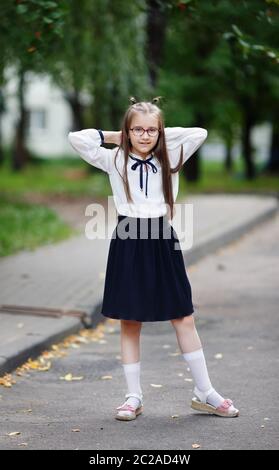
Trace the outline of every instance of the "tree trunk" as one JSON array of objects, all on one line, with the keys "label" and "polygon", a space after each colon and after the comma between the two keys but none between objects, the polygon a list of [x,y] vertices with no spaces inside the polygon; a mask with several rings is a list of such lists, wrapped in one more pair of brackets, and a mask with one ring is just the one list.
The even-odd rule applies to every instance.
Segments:
[{"label": "tree trunk", "polygon": [[278,121],[273,123],[272,132],[270,151],[270,154],[269,159],[264,169],[264,171],[271,173],[278,174],[279,172],[279,125]]},{"label": "tree trunk", "polygon": [[3,93],[1,89],[0,90],[0,165],[2,165],[4,161],[3,140],[2,142],[2,117],[5,110],[4,99]]},{"label": "tree trunk", "polygon": [[251,142],[251,133],[254,123],[252,116],[248,109],[245,106],[244,111],[243,121],[242,136],[242,154],[244,159],[245,165],[245,175],[247,179],[253,179],[255,176],[255,168],[253,160],[253,150]]},{"label": "tree trunk", "polygon": [[[200,161],[200,157],[199,150],[197,150],[183,166],[182,168],[183,174],[184,174],[187,181],[191,182],[195,181],[195,182],[199,180],[201,174]],[[203,121],[203,119],[201,115],[197,114],[196,123],[188,127],[205,127]]]},{"label": "tree trunk", "polygon": [[78,90],[74,90],[74,93],[67,93],[66,92],[65,97],[69,104],[71,108],[72,112],[72,123],[73,129],[70,130],[74,131],[77,131],[83,129],[85,125],[84,122],[83,112],[84,108],[80,100],[80,95]]},{"label": "tree trunk", "polygon": [[231,143],[227,142],[226,141],[225,150],[225,169],[229,172],[231,172],[233,168],[232,151],[232,147]]},{"label": "tree trunk", "polygon": [[[203,76],[205,72],[204,69],[204,65],[207,59],[215,48],[217,43],[217,37],[208,42],[207,28],[210,35],[210,29],[206,26],[200,33],[200,40],[196,46],[196,50],[197,56],[200,59],[197,64],[195,68],[195,73],[197,77]],[[200,155],[199,149],[183,166],[183,173],[185,176],[187,181],[193,181],[197,182],[200,178],[201,174]],[[204,113],[197,112],[195,122],[192,127],[194,126],[207,128],[207,125],[204,120]]]},{"label": "tree trunk", "polygon": [[190,158],[183,166],[183,174],[184,174],[187,181],[197,181],[200,177],[200,162],[199,153],[197,150],[194,155],[190,157]]},{"label": "tree trunk", "polygon": [[158,75],[158,68],[160,65],[162,60],[166,29],[166,22],[167,18],[166,11],[164,7],[162,7],[162,2],[157,0],[147,0],[147,35],[146,54],[149,70],[150,82],[153,90],[156,86]]},{"label": "tree trunk", "polygon": [[2,116],[0,113],[0,165],[3,165],[4,159],[3,143],[2,140]]},{"label": "tree trunk", "polygon": [[18,171],[22,169],[26,164],[28,160],[29,153],[25,147],[25,140],[27,117],[27,111],[25,107],[24,97],[25,91],[25,72],[22,68],[19,71],[18,100],[19,104],[19,114],[18,121],[16,127],[15,144],[12,151],[12,170]]}]

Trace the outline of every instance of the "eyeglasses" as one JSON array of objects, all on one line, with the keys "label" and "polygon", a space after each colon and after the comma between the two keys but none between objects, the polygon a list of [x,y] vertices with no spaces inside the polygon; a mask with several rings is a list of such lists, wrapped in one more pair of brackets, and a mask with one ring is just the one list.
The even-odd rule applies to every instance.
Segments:
[{"label": "eyeglasses", "polygon": [[136,136],[142,136],[146,130],[149,136],[154,137],[161,131],[155,127],[151,127],[147,129],[145,129],[142,127],[137,126],[129,129],[133,132],[133,134]]}]

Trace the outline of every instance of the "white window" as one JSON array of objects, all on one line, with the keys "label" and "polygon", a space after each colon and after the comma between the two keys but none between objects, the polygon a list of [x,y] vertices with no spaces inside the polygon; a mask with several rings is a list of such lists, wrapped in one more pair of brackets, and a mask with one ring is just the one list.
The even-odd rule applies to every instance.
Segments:
[{"label": "white window", "polygon": [[42,108],[38,108],[36,109],[31,109],[27,111],[27,131],[29,132],[42,131],[46,129],[46,110]]}]

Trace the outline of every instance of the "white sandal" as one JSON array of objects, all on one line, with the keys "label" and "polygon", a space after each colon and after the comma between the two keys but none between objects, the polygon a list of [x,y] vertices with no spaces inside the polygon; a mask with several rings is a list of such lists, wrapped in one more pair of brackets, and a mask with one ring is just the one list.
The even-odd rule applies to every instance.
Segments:
[{"label": "white sandal", "polygon": [[143,412],[143,398],[142,394],[141,396],[136,393],[127,393],[124,398],[134,397],[138,399],[139,401],[139,406],[136,408],[128,404],[127,405],[127,400],[120,406],[115,409],[119,410],[115,416],[116,419],[121,420],[128,421],[136,419],[137,416]]},{"label": "white sandal", "polygon": [[235,417],[239,416],[239,410],[235,408],[231,399],[225,399],[219,407],[215,407],[207,403],[207,397],[214,389],[212,388],[205,392],[202,392],[195,387],[194,389],[194,393],[196,396],[192,398],[191,408],[197,411],[208,412],[206,413],[212,414],[223,417]]}]

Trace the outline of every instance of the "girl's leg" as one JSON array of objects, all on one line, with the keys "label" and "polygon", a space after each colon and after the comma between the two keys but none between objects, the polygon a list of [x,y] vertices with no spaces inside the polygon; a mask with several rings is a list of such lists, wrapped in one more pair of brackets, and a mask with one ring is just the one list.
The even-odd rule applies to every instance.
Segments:
[{"label": "girl's leg", "polygon": [[[142,324],[141,322],[129,320],[121,320],[121,351],[122,363],[126,380],[128,391],[128,393],[136,393],[142,397],[142,392],[140,382],[140,336]],[[129,397],[127,401],[128,404],[134,407],[138,407],[139,403],[138,399],[134,397]]]},{"label": "girl's leg", "polygon": [[201,349],[202,347],[201,341],[197,332],[193,315],[192,315],[172,320],[171,321],[176,333],[178,344],[182,353],[189,353]]},{"label": "girl's leg", "polygon": [[121,355],[123,364],[135,363],[140,361],[140,335],[142,326],[141,322],[129,320],[121,320]]},{"label": "girl's leg", "polygon": [[211,384],[201,343],[199,336],[197,332],[193,315],[191,315],[176,319],[170,321],[175,329],[179,346],[184,358],[187,362],[196,385],[197,389],[201,392],[206,392],[213,389],[207,398],[207,402],[215,407],[219,407],[224,402],[224,398],[218,394]]}]

